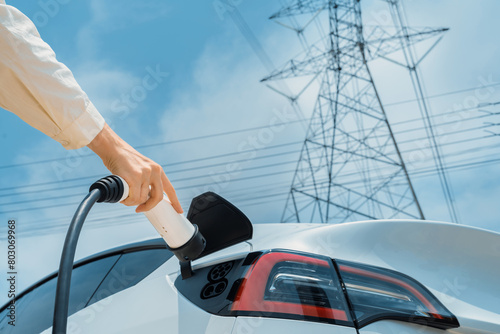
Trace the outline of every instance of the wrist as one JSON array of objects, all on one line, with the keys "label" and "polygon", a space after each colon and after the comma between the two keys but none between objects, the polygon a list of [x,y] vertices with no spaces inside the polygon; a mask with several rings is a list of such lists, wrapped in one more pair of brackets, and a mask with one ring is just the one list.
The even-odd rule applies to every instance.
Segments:
[{"label": "wrist", "polygon": [[106,123],[103,128],[93,140],[87,146],[102,159],[104,160],[104,157],[114,153],[117,149],[119,147],[119,143],[121,139]]}]

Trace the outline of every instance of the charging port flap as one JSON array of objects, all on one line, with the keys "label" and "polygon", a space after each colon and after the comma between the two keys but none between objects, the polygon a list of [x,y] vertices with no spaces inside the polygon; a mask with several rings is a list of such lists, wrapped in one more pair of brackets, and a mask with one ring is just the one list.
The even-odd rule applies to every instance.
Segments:
[{"label": "charging port flap", "polygon": [[194,198],[191,203],[187,216],[188,220],[197,225],[201,233],[206,238],[206,246],[204,250],[198,258],[247,240],[251,239],[253,234],[253,228],[250,221],[239,209],[222,197],[215,193],[211,192],[206,192]]}]

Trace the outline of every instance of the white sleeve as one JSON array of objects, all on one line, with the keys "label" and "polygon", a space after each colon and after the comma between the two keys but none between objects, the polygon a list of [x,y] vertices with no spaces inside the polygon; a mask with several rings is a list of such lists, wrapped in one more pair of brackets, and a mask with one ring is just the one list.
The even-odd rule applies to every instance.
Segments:
[{"label": "white sleeve", "polygon": [[57,61],[55,54],[51,47],[42,40],[35,26],[27,17],[14,7],[5,5],[4,1],[0,0],[0,107],[12,112],[29,124],[62,144],[67,149],[74,149],[87,146],[103,128],[105,121],[76,81],[71,71],[63,64]]}]

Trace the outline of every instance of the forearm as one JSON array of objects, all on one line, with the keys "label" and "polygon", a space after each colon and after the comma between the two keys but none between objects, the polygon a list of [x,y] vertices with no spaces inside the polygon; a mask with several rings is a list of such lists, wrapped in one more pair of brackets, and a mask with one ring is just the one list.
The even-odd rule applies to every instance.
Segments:
[{"label": "forearm", "polygon": [[54,52],[41,38],[33,23],[17,9],[0,3],[0,106],[14,113],[26,122],[62,144],[65,148],[70,149],[82,147],[88,144],[103,128],[104,120],[76,81],[69,69],[57,60]]},{"label": "forearm", "polygon": [[129,197],[122,202],[126,205],[138,205],[136,212],[151,210],[163,197],[164,190],[176,210],[181,213],[182,209],[172,186],[161,166],[138,152],[125,142],[109,127],[78,84],[69,69],[57,60],[53,51],[40,37],[33,23],[17,9],[6,5],[0,0],[0,106],[16,114],[29,124],[61,143],[67,150],[87,146],[99,156],[110,172],[124,178],[130,187]]}]

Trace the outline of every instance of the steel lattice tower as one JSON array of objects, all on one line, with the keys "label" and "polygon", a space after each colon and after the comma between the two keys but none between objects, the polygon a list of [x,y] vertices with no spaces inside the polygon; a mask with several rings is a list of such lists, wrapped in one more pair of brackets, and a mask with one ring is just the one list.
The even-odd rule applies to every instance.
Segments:
[{"label": "steel lattice tower", "polygon": [[[409,175],[389,122],[370,70],[369,61],[405,49],[422,40],[440,37],[446,28],[429,28],[413,29],[406,27],[376,27],[364,32],[359,0],[299,0],[283,8],[270,18],[283,25],[296,31],[305,49],[303,56],[289,61],[283,68],[275,71],[261,81],[267,82],[298,77],[310,77],[319,84],[319,91],[285,207],[281,222],[310,222],[333,223],[359,220],[389,218],[409,218],[424,219],[424,214],[420,206]],[[317,43],[307,45],[302,33],[315,20],[319,20],[320,14],[328,18],[328,29]],[[297,16],[307,17],[303,26],[298,24]],[[388,6],[397,6],[397,1],[390,0]],[[293,104],[296,97],[288,97]],[[292,24],[282,23],[287,18]]]}]

